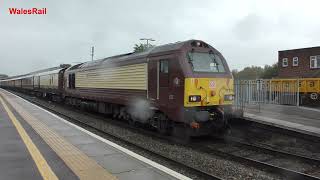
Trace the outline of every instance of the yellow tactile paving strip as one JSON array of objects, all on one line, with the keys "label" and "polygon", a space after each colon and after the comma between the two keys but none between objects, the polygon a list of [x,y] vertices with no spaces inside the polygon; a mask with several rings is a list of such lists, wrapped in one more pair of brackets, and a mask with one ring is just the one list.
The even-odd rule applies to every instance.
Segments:
[{"label": "yellow tactile paving strip", "polygon": [[16,118],[3,99],[0,97],[1,104],[2,104],[12,122],[16,128],[21,138],[25,144],[38,169],[43,179],[48,180],[56,180],[58,179],[54,172],[52,170],[43,156],[24,129],[20,123]]},{"label": "yellow tactile paving strip", "polygon": [[[118,179],[111,174],[102,167],[95,161],[89,157],[69,142],[36,118],[29,113],[17,103],[13,101],[8,101],[28,124],[32,125],[31,126],[42,138],[57,154],[76,175],[81,179],[97,180],[104,179],[113,180]],[[5,94],[1,92],[0,94],[6,99],[9,99]]]}]

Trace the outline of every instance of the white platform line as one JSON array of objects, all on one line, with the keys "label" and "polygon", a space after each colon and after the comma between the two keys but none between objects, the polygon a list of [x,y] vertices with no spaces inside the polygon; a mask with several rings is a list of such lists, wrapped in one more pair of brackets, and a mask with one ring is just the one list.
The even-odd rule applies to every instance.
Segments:
[{"label": "white platform line", "polygon": [[313,108],[301,106],[299,108],[312,111],[319,112],[320,112],[320,109]]},{"label": "white platform line", "polygon": [[153,161],[131,151],[117,144],[103,138],[102,137],[95,134],[64,119],[51,112],[44,109],[14,94],[3,89],[1,89],[20,99],[27,103],[32,105],[44,111],[49,114],[65,123],[70,125],[74,127],[103,142],[137,159],[157,169],[168,174],[173,177],[183,180],[192,180],[192,179],[188,177],[170,169],[164,166]]}]

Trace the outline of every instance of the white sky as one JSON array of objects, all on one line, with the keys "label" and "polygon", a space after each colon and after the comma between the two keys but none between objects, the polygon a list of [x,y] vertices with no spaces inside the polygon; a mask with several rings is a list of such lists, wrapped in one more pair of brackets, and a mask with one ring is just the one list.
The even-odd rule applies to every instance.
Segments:
[{"label": "white sky", "polygon": [[[139,43],[139,38],[146,37],[156,38],[156,45],[191,39],[202,39],[216,48],[224,55],[232,69],[240,69],[246,66],[271,64],[277,61],[277,54],[278,50],[315,46],[320,46],[320,0],[299,1],[291,0],[270,0],[266,1],[250,0],[233,1],[229,0],[210,0],[206,1],[168,0],[155,1],[147,0],[126,1],[122,0],[42,0],[0,0],[0,73],[12,75],[20,74],[65,63],[77,62],[90,60],[90,46],[95,45],[95,58],[101,58],[131,51],[135,43]],[[24,8],[38,8],[47,7],[48,15],[10,15],[8,11],[9,7]]]}]

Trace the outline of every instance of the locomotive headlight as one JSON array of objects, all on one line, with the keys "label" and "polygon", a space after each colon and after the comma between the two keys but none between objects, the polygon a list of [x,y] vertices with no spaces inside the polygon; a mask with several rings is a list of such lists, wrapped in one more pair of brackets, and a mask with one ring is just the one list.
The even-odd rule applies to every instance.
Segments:
[{"label": "locomotive headlight", "polygon": [[233,101],[234,99],[234,95],[225,95],[224,98],[225,101]]},{"label": "locomotive headlight", "polygon": [[189,98],[189,102],[200,102],[201,100],[201,96],[199,95],[190,95]]}]

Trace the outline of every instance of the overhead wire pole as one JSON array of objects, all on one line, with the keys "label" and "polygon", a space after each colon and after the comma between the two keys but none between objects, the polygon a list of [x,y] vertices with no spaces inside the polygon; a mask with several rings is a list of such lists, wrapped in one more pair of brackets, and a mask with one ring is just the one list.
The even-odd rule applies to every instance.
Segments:
[{"label": "overhead wire pole", "polygon": [[149,48],[149,41],[156,41],[154,39],[150,38],[140,38],[140,40],[148,42],[147,43],[147,48]]},{"label": "overhead wire pole", "polygon": [[91,49],[91,56],[93,62],[94,52],[94,46],[92,46]]}]

